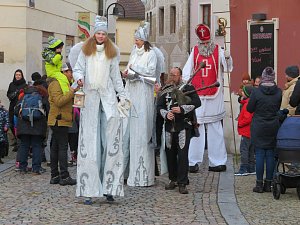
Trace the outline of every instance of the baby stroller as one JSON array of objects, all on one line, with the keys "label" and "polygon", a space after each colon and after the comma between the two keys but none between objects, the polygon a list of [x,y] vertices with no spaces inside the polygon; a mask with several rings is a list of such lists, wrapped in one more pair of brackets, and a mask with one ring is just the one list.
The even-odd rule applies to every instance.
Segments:
[{"label": "baby stroller", "polygon": [[[287,188],[297,188],[297,194],[300,200],[300,172],[293,172],[287,171],[285,164],[286,163],[293,165],[294,164],[300,163],[300,116],[292,116],[285,119],[283,123],[278,131],[277,138],[277,143],[276,154],[275,154],[278,158],[275,168],[275,173],[273,183],[273,196],[275,199],[279,199],[281,194],[285,194]],[[282,169],[279,171],[280,167]]]}]

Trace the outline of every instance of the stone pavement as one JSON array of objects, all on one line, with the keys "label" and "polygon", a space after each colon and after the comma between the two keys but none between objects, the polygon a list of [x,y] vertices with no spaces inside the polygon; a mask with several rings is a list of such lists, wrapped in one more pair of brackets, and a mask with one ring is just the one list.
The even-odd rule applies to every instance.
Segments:
[{"label": "stone pavement", "polygon": [[[157,178],[155,186],[146,188],[135,188],[126,186],[125,190],[126,196],[122,198],[116,198],[116,203],[107,203],[104,198],[96,199],[92,206],[87,206],[82,204],[83,199],[75,197],[75,186],[49,185],[50,172],[48,167],[46,173],[39,176],[28,174],[22,175],[14,171],[13,162],[6,160],[6,164],[0,166],[0,178],[1,182],[0,189],[0,224],[53,224],[57,225],[64,224],[122,224],[126,225],[141,224],[155,224],[159,225],[166,224],[246,224],[299,224],[299,202],[295,190],[287,190],[287,194],[281,196],[281,200],[274,200],[271,193],[256,194],[251,191],[255,181],[255,176],[233,177],[233,157],[229,155],[227,172],[223,173],[208,172],[207,155],[204,162],[200,167],[200,173],[190,174],[189,195],[180,195],[177,189],[173,191],[164,191],[164,185],[168,180],[166,174]],[[75,177],[76,168],[72,167],[69,172]]]}]

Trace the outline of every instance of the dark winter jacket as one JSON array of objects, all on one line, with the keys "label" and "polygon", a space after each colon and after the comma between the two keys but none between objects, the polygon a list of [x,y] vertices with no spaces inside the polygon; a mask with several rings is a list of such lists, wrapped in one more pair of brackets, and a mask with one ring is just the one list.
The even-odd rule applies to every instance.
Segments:
[{"label": "dark winter jacket", "polygon": [[27,86],[26,82],[24,78],[21,78],[23,79],[17,81],[17,80],[14,79],[13,82],[10,83],[7,93],[7,96],[10,102],[9,109],[9,116],[10,122],[12,122],[14,113],[14,108],[18,101],[18,97],[20,90],[25,88]]},{"label": "dark winter jacket", "polygon": [[[18,118],[17,127],[17,136],[19,137],[22,135],[37,135],[41,136],[45,138],[47,129],[47,119],[45,114],[41,119],[37,120],[34,120],[33,125],[34,126],[31,126],[31,122],[26,120],[23,120],[21,116],[19,114]],[[24,90],[24,94],[35,92],[38,92],[42,97],[42,99],[44,99],[48,96],[47,91],[43,86],[33,86],[29,87]],[[44,106],[43,104],[44,110],[46,110],[45,104]],[[22,98],[18,101],[22,102]],[[44,104],[44,100],[41,101],[43,101]]]},{"label": "dark winter jacket", "polygon": [[292,107],[296,107],[295,114],[296,115],[300,115],[300,79],[297,80],[299,81],[297,81],[291,96],[290,95],[290,99],[289,103]]},{"label": "dark winter jacket", "polygon": [[[194,110],[199,107],[200,107],[201,103],[200,99],[197,93],[195,92],[191,94],[187,95],[189,96],[191,100],[188,104],[184,105],[177,105],[176,101],[172,101],[175,105],[172,106],[176,106],[180,106],[181,110],[181,113],[175,113],[175,119],[174,121],[170,121],[167,117],[167,115],[168,111],[173,107],[171,106],[169,110],[168,106],[171,100],[170,96],[171,98],[172,93],[167,91],[164,94],[164,88],[161,95],[158,100],[157,105],[157,110],[160,114],[165,120],[166,122],[165,126],[165,130],[169,132],[178,132],[184,129],[191,129],[193,128],[192,123]],[[183,92],[190,91],[194,90],[194,87],[190,85],[186,85],[183,91]]]},{"label": "dark winter jacket", "polygon": [[276,138],[278,130],[280,125],[278,115],[277,113],[280,108],[282,96],[282,92],[276,85],[270,86],[265,86],[261,85],[257,88],[254,88],[251,94],[249,102],[248,101],[247,111],[251,113],[254,112],[254,113],[251,125],[251,140],[255,147],[265,149],[274,149],[276,145]]}]

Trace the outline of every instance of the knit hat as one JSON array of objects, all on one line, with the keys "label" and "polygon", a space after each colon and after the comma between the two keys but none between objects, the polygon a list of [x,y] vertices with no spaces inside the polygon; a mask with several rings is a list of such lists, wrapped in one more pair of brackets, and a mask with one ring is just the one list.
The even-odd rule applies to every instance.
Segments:
[{"label": "knit hat", "polygon": [[262,78],[261,83],[274,83],[275,79],[275,72],[272,67],[267,67],[263,70],[262,74]]},{"label": "knit hat", "polygon": [[48,42],[49,46],[48,47],[49,49],[53,49],[54,50],[63,46],[64,45],[63,41],[52,36],[49,36],[48,38]]},{"label": "knit hat", "polygon": [[253,88],[253,86],[251,85],[245,85],[245,87],[244,85],[242,89],[246,97],[249,98],[252,92]]},{"label": "knit hat", "polygon": [[143,21],[137,29],[137,31],[135,33],[134,37],[137,39],[144,41],[148,41],[150,32],[150,23],[148,22]]},{"label": "knit hat", "polygon": [[31,78],[33,82],[34,80],[34,82],[41,79],[41,77],[40,73],[36,72],[32,73]]},{"label": "knit hat", "polygon": [[102,31],[106,33],[108,32],[108,28],[107,19],[106,17],[97,15],[95,18],[94,33],[94,34],[98,32],[98,31]]},{"label": "knit hat", "polygon": [[295,78],[299,76],[299,70],[298,66],[294,65],[292,66],[288,66],[285,71],[285,72],[288,77]]}]

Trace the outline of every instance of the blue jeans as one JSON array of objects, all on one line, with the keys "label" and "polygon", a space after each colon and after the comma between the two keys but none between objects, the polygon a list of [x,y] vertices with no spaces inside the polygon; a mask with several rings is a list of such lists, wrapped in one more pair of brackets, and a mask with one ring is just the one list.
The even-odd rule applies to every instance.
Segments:
[{"label": "blue jeans", "polygon": [[266,180],[273,180],[274,170],[275,162],[274,153],[274,149],[267,149],[255,148],[256,162],[256,177],[258,181],[262,181],[263,180],[264,170],[264,165],[266,162]]},{"label": "blue jeans", "polygon": [[26,171],[28,163],[28,154],[31,146],[32,150],[32,171],[35,172],[39,172],[41,167],[41,162],[42,144],[43,138],[42,136],[34,135],[21,135],[21,142],[18,154],[19,159],[20,163],[20,170],[25,171]]}]

